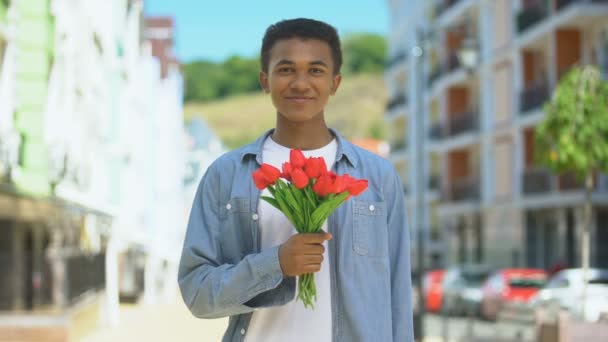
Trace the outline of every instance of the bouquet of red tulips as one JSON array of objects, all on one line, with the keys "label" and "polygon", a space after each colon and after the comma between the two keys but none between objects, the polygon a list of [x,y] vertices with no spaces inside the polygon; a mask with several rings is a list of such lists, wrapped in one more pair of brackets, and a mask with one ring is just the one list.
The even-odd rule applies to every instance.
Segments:
[{"label": "bouquet of red tulips", "polygon": [[[253,181],[259,190],[268,189],[272,197],[262,196],[261,198],[282,212],[294,226],[298,233],[318,233],[326,219],[346,200],[363,192],[368,186],[368,181],[363,179],[355,179],[347,174],[339,175],[327,170],[325,160],[321,157],[306,158],[300,150],[290,150],[290,161],[283,163],[282,170],[268,164],[262,164],[260,168],[253,173]],[[314,281],[314,274],[306,274],[299,277],[297,299],[302,300],[306,308],[314,308],[313,304],[316,299],[316,287]]]}]

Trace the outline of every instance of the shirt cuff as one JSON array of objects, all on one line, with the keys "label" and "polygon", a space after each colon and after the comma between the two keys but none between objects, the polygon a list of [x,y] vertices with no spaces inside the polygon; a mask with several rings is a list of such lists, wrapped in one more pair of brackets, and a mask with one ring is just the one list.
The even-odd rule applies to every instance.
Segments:
[{"label": "shirt cuff", "polygon": [[284,276],[280,265],[279,256],[279,251],[280,245],[278,245],[273,247],[262,250],[257,256],[255,266],[255,270],[260,279],[260,290],[263,291],[276,288],[283,280]]}]

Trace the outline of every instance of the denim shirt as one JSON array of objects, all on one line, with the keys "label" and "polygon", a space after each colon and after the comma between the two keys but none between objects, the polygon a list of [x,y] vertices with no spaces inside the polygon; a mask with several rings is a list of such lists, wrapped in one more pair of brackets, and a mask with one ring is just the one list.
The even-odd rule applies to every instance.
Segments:
[{"label": "denim shirt", "polygon": [[[261,165],[263,145],[271,130],[253,143],[223,155],[211,165],[201,180],[192,206],[178,272],[178,281],[183,299],[194,316],[208,319],[230,316],[229,324],[222,341],[243,341],[254,310],[284,304],[295,299],[296,284],[295,277],[284,276],[279,263],[278,246],[261,250],[257,211],[260,192],[252,182],[252,173]],[[333,341],[413,341],[409,235],[406,220],[406,208],[399,176],[389,161],[349,143],[332,130],[339,144],[333,171],[339,174],[347,173],[356,178],[369,179],[368,190],[342,204],[328,219],[328,230],[334,236],[328,243],[330,274]]]}]

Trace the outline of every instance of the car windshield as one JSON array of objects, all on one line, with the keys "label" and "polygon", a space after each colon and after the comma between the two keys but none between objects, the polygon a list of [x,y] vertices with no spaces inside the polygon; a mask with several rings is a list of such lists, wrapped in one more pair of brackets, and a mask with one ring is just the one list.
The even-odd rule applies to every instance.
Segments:
[{"label": "car windshield", "polygon": [[513,278],[515,279],[511,279],[509,283],[511,287],[520,288],[539,288],[543,287],[546,283],[546,280],[542,278]]}]

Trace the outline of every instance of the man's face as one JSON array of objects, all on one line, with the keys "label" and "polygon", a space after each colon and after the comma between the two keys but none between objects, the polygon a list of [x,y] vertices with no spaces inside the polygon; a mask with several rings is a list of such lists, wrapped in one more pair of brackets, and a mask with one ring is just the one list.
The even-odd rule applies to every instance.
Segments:
[{"label": "man's face", "polygon": [[273,103],[279,114],[291,122],[305,122],[322,115],[329,96],[334,95],[340,83],[341,76],[333,74],[334,66],[329,45],[321,40],[294,38],[277,41],[270,51],[268,73],[260,72],[260,82],[266,93],[270,93]]}]

